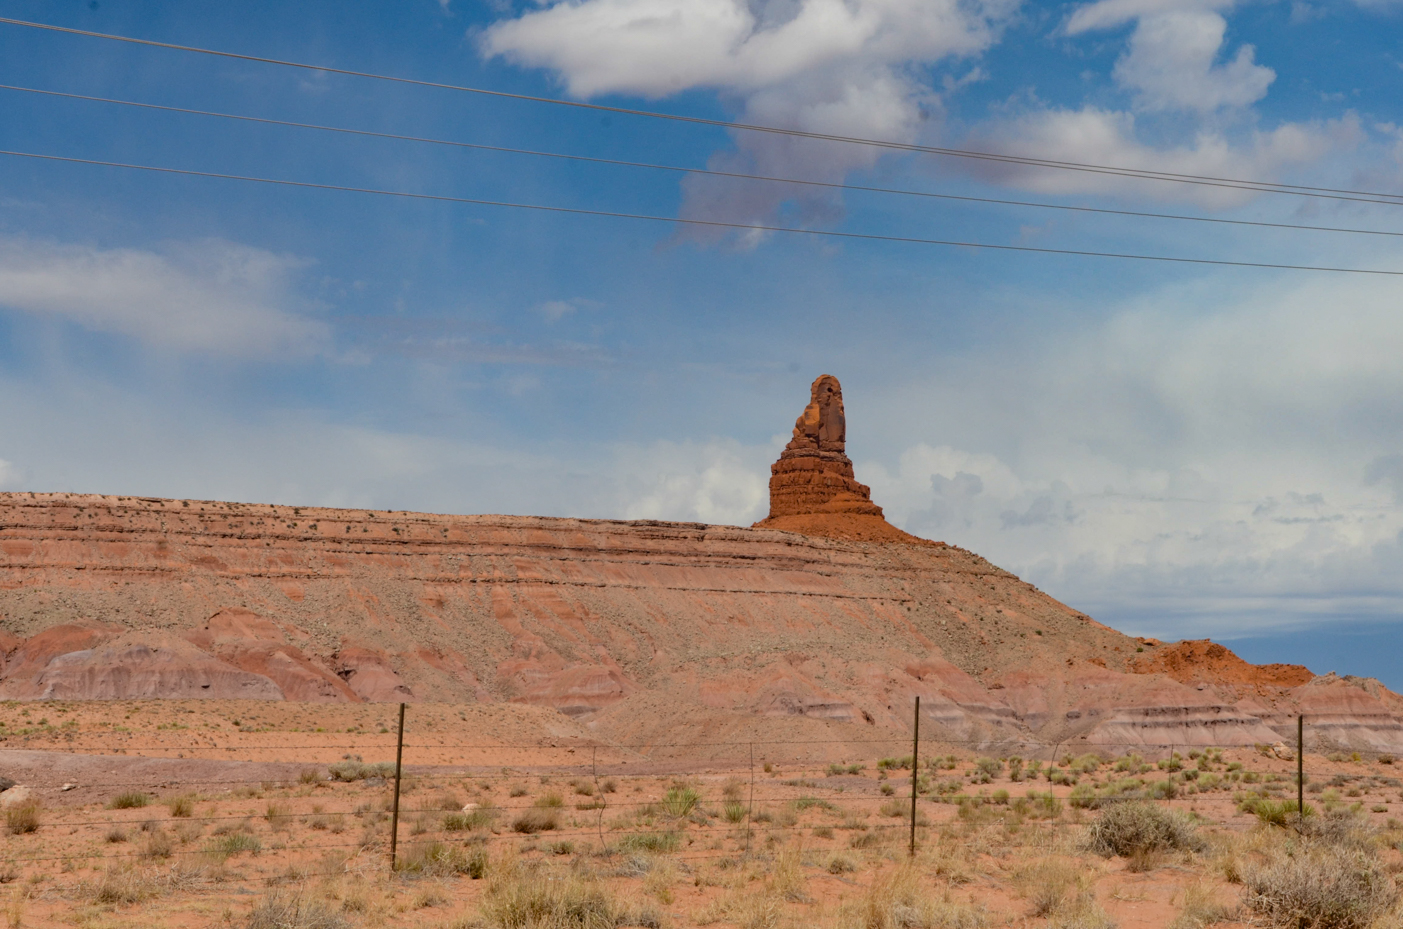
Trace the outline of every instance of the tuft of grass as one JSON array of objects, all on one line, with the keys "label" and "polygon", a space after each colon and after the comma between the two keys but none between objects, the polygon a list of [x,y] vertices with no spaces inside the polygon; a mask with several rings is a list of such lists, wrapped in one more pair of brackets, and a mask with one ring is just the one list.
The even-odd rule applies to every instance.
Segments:
[{"label": "tuft of grass", "polygon": [[262,848],[260,840],[250,833],[239,831],[214,837],[206,848],[206,852],[213,858],[222,863],[238,853],[245,852],[255,855],[259,853]]},{"label": "tuft of grass", "polygon": [[559,827],[559,810],[550,808],[533,808],[523,810],[513,819],[512,828],[515,832],[526,834],[533,834],[538,832],[554,830]]},{"label": "tuft of grass", "polygon": [[678,833],[670,831],[664,832],[647,832],[630,834],[622,837],[617,845],[620,849],[632,851],[644,851],[658,853],[670,853],[676,851],[680,844],[680,838]]},{"label": "tuft of grass", "polygon": [[339,914],[318,902],[304,900],[300,893],[286,893],[274,891],[253,907],[245,929],[349,929],[350,924]]},{"label": "tuft of grass", "polygon": [[306,785],[310,785],[322,782],[322,776],[318,770],[312,768],[302,769],[299,775],[299,783]]},{"label": "tuft of grass", "polygon": [[1312,929],[1367,929],[1381,920],[1398,899],[1398,890],[1378,859],[1360,850],[1309,842],[1275,848],[1264,863],[1250,863],[1243,869],[1244,904],[1271,926],[1292,927],[1303,926]]},{"label": "tuft of grass", "polygon": [[159,881],[148,875],[129,866],[109,866],[98,883],[86,888],[90,900],[96,904],[127,905],[140,903],[160,896],[163,889]]},{"label": "tuft of grass", "polygon": [[37,801],[29,801],[9,808],[5,812],[6,832],[11,835],[18,835],[34,833],[39,829],[42,820],[41,807]]},{"label": "tuft of grass", "polygon": [[1182,909],[1167,929],[1201,929],[1222,922],[1234,921],[1237,916],[1237,908],[1220,903],[1215,889],[1210,882],[1200,880],[1184,888],[1182,900]]},{"label": "tuft of grass", "polygon": [[282,831],[290,829],[294,818],[281,804],[273,803],[268,803],[265,809],[264,817],[274,831]]},{"label": "tuft of grass", "polygon": [[[1238,811],[1255,815],[1259,821],[1265,824],[1283,827],[1297,822],[1300,818],[1298,814],[1299,808],[1295,799],[1280,799],[1251,793],[1238,804]],[[1308,804],[1305,808],[1305,818],[1311,818],[1316,811]]]},{"label": "tuft of grass", "polygon": [[475,880],[483,878],[488,870],[488,858],[485,850],[479,848],[472,851],[440,842],[431,842],[412,846],[396,860],[396,871],[422,875],[443,877],[463,875]]},{"label": "tuft of grass", "polygon": [[478,809],[466,812],[456,812],[445,815],[443,819],[443,830],[448,831],[473,831],[490,828],[495,819],[495,812],[492,808],[480,807]]},{"label": "tuft of grass", "polygon": [[[550,881],[514,862],[507,862],[493,871],[479,905],[480,924],[488,929],[610,929],[617,926],[644,924],[631,919],[606,888],[597,882],[573,875],[553,875]],[[655,916],[651,924],[657,925],[659,921]]]},{"label": "tuft of grass", "polygon": [[929,893],[929,885],[916,866],[906,863],[877,878],[859,901],[844,908],[847,921],[865,929],[905,929],[909,927],[929,927],[933,929],[985,929],[989,924],[988,916],[983,909],[936,898]]},{"label": "tuft of grass", "polygon": [[744,821],[747,815],[748,809],[746,805],[739,801],[727,801],[723,806],[722,813],[726,822],[735,824]]},{"label": "tuft of grass", "polygon": [[192,816],[194,811],[194,798],[188,794],[184,794],[168,799],[167,804],[171,817],[184,818]]},{"label": "tuft of grass", "polygon": [[1166,850],[1199,850],[1205,844],[1186,815],[1143,801],[1131,801],[1113,805],[1102,813],[1089,829],[1087,843],[1092,851],[1107,857],[1114,855],[1128,858]]},{"label": "tuft of grass", "polygon": [[129,791],[116,795],[107,805],[108,809],[117,810],[121,809],[144,808],[151,802],[151,796],[145,792],[137,791]]},{"label": "tuft of grass", "polygon": [[670,816],[674,818],[681,818],[690,814],[700,800],[700,793],[693,788],[688,786],[675,785],[667,791],[661,802],[662,809]]},{"label": "tuft of grass", "polygon": [[557,792],[551,791],[533,801],[533,808],[544,809],[561,809],[564,805],[563,797]]}]

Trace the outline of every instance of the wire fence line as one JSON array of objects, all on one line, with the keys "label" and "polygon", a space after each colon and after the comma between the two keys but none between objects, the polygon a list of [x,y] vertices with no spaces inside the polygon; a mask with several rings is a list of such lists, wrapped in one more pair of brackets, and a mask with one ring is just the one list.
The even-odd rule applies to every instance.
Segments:
[{"label": "wire fence line", "polygon": [[[1287,815],[1305,810],[1304,721],[1292,745],[1212,746],[1175,742],[946,738],[921,734],[916,726],[910,739],[777,739],[518,745],[405,736],[405,704],[396,731],[366,732],[364,741],[282,740],[235,749],[241,753],[276,754],[277,761],[184,758],[185,764],[219,764],[204,777],[153,771],[134,777],[108,776],[83,784],[82,801],[46,810],[32,831],[63,829],[84,837],[76,850],[51,855],[41,848],[5,858],[3,866],[86,860],[155,860],[277,851],[342,853],[403,868],[399,843],[408,841],[412,860],[426,842],[484,849],[491,846],[558,856],[588,849],[601,854],[665,854],[680,860],[720,860],[752,855],[758,838],[768,847],[796,839],[911,854],[961,828],[967,835],[1024,829],[1029,840],[1081,828],[1098,809],[1126,801],[1234,800],[1196,815],[1222,829],[1242,830],[1253,820],[1232,817],[1245,803],[1275,802]],[[1366,779],[1373,788],[1398,787],[1388,752],[1331,753],[1328,759],[1379,766],[1373,774],[1336,775],[1338,786]],[[107,755],[104,761],[181,763],[165,756]],[[843,762],[813,760],[800,751],[822,745]],[[306,759],[329,748],[347,751],[339,762]],[[447,762],[476,752],[492,753],[491,763]],[[687,749],[702,753],[720,748],[725,755],[686,762]],[[1257,762],[1264,772],[1224,758],[1225,750]],[[683,749],[681,756],[649,757],[658,748]],[[273,777],[255,769],[276,764],[285,770]],[[173,746],[149,742],[149,751],[174,751]],[[327,842],[354,829],[360,837]]]}]

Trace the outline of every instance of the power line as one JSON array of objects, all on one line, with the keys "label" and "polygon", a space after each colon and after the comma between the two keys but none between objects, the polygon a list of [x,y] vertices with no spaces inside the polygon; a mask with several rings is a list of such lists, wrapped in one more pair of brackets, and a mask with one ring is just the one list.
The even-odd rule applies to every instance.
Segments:
[{"label": "power line", "polygon": [[[1027,207],[1120,216],[1282,229],[1402,237],[1403,232],[1218,218],[1048,203],[811,180],[579,155],[574,154],[500,146],[244,115],[11,85],[0,84],[0,89],[167,112],[210,117],[255,123],[511,154],[517,154],[608,165],[842,190],[888,194],[987,204]],[[1375,200],[1370,202],[1392,205],[1401,205],[1391,200]]]},{"label": "power line", "polygon": [[1403,202],[1403,194],[1394,194],[1168,172],[1002,154],[823,133],[621,107],[416,79],[177,44],[9,18],[0,16],[0,23],[63,33],[301,69],[518,100],[745,131],[785,135],[816,140],[885,148],[899,151],[955,157],[1159,181],[1344,200],[1364,198],[1385,198],[1382,202]]},{"label": "power line", "polygon": [[1241,261],[1054,248],[839,231],[661,216],[655,215],[418,193],[175,168],[7,150],[0,150],[0,155],[181,175],[261,183],[284,186],[506,208],[750,231],[783,233],[832,238],[1008,251],[1216,266],[1392,276],[1403,277],[1403,271]]}]

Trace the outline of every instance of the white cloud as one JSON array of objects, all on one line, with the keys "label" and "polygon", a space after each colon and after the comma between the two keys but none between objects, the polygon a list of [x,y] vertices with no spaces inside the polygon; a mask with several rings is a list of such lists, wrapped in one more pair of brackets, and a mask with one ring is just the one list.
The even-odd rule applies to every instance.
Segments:
[{"label": "white cloud", "polygon": [[717,439],[707,442],[678,444],[661,442],[650,447],[620,451],[617,465],[628,497],[623,510],[626,518],[679,520],[721,524],[747,525],[765,516],[768,509],[768,464],[778,451],[767,446],[749,447],[727,440]]},{"label": "white cloud", "polygon": [[1111,28],[1132,20],[1136,22],[1128,50],[1117,62],[1113,74],[1118,83],[1135,91],[1137,107],[1147,110],[1185,110],[1209,112],[1225,107],[1245,107],[1261,99],[1276,76],[1272,69],[1255,64],[1253,45],[1241,45],[1230,61],[1216,62],[1224,45],[1227,23],[1218,9],[1231,6],[1231,0],[1103,0],[1077,9],[1067,22],[1067,32],[1074,35],[1092,30]]},{"label": "white cloud", "polygon": [[[894,418],[885,428],[905,450],[884,462],[860,460],[856,469],[891,518],[912,532],[966,546],[1093,614],[1172,637],[1287,626],[1333,614],[1396,615],[1403,607],[1403,371],[1394,361],[1403,350],[1403,320],[1396,314],[1396,288],[1386,282],[1303,277],[1232,291],[1213,281],[1167,289],[1128,306],[1104,324],[1035,344],[1001,343],[997,351],[945,366],[946,373],[868,401]],[[912,410],[935,411],[913,422]]]},{"label": "white cloud", "polygon": [[90,330],[122,334],[165,349],[240,356],[297,355],[317,350],[329,336],[327,326],[288,310],[291,275],[306,263],[259,249],[216,240],[172,245],[162,253],[129,248],[105,249],[16,238],[0,238],[0,305],[36,316],[69,321]]},{"label": "white cloud", "polygon": [[[1138,141],[1133,113],[1088,107],[1080,109],[1040,109],[992,121],[976,129],[968,141],[974,147],[1039,158],[1191,175],[1266,180],[1277,178],[1290,169],[1315,163],[1328,154],[1353,147],[1363,138],[1363,131],[1354,113],[1333,121],[1283,124],[1272,130],[1254,130],[1231,139],[1221,131],[1203,128],[1188,144],[1157,148]],[[1126,194],[1131,197],[1193,202],[1206,207],[1223,208],[1241,205],[1258,195],[1242,189],[1133,179],[1104,174],[975,161],[965,168],[1002,183],[1045,193],[1065,194],[1091,192]]]},{"label": "white cloud", "polygon": [[[557,72],[571,95],[587,98],[613,92],[655,98],[697,88],[711,89],[742,101],[742,121],[827,133],[913,142],[931,113],[939,113],[938,100],[913,69],[986,50],[1018,3],[1012,0],[659,0],[565,0],[488,27],[480,41],[484,55]],[[721,170],[786,174],[830,182],[876,162],[879,150],[753,133],[736,133],[736,151],[716,155],[710,165]],[[693,175],[685,183],[684,217],[748,221],[771,219],[783,201],[801,202],[808,222],[831,215],[838,203],[830,196],[760,184],[746,186]]]}]

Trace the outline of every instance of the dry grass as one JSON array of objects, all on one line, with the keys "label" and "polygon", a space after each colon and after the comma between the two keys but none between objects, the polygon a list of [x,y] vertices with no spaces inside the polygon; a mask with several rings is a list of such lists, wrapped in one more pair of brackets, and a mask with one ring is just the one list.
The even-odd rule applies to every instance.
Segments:
[{"label": "dry grass", "polygon": [[947,898],[937,899],[929,891],[929,885],[920,869],[905,863],[877,877],[861,900],[840,910],[838,926],[844,929],[983,929],[990,924],[987,914],[980,908],[959,903]]},{"label": "dry grass", "polygon": [[496,863],[491,869],[487,887],[479,904],[480,925],[492,929],[609,929],[630,924],[627,912],[604,886],[597,882],[577,875],[557,873],[547,875],[510,858]]},{"label": "dry grass", "polygon": [[1229,906],[1220,902],[1218,895],[1211,883],[1201,880],[1190,884],[1183,889],[1180,900],[1180,911],[1168,929],[1202,929],[1220,922],[1233,921],[1237,915],[1237,907]]},{"label": "dry grass", "polygon": [[1398,890],[1376,856],[1358,849],[1309,841],[1305,842],[1282,842],[1269,852],[1265,861],[1249,863],[1243,868],[1244,900],[1246,905],[1269,925],[1308,929],[1368,929],[1392,910],[1398,900]]},{"label": "dry grass", "polygon": [[486,875],[488,867],[488,854],[482,849],[469,850],[439,842],[429,842],[412,846],[399,856],[395,865],[396,871],[427,876],[466,876],[472,879],[481,879]]},{"label": "dry grass", "polygon": [[39,829],[42,820],[41,805],[36,801],[30,801],[12,807],[5,811],[6,832],[11,835],[19,835],[33,833]]},{"label": "dry grass", "polygon": [[341,916],[321,903],[305,900],[301,893],[287,893],[274,891],[255,906],[246,924],[247,929],[349,929],[350,924]]}]

